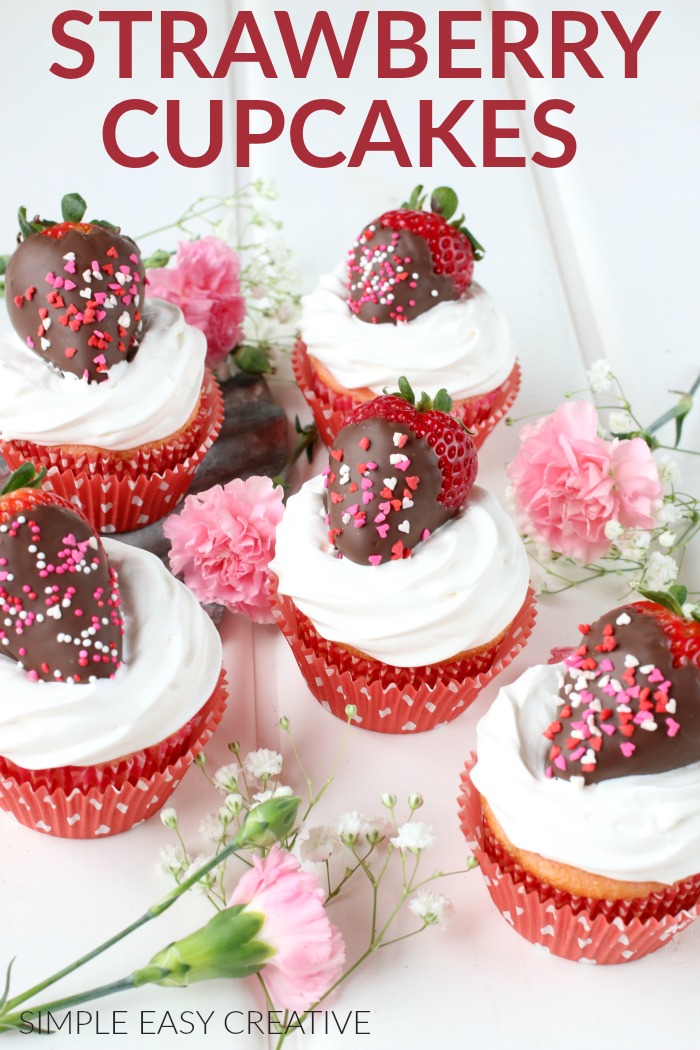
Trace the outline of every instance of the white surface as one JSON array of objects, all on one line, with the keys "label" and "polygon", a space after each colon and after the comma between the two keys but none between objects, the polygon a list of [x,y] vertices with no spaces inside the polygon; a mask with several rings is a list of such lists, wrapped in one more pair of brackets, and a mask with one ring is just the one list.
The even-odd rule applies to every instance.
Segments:
[{"label": "white surface", "polygon": [[[420,182],[456,185],[488,253],[477,275],[508,315],[525,373],[517,416],[553,409],[565,389],[581,388],[584,363],[607,355],[644,418],[650,420],[672,401],[667,389],[687,389],[699,368],[696,228],[693,223],[700,109],[692,47],[700,32],[700,8],[680,1],[666,8],[641,51],[639,80],[623,80],[621,50],[603,28],[593,52],[606,77],[591,81],[569,64],[564,80],[437,81],[434,63],[419,79],[375,83],[371,55],[348,81],[336,81],[321,61],[306,80],[292,80],[285,66],[278,82],[252,76],[235,84],[238,96],[278,99],[289,114],[310,97],[340,98],[347,106],[341,136],[348,143],[376,95],[389,99],[403,127],[415,128],[418,99],[431,97],[446,114],[457,97],[570,98],[577,106],[567,123],[578,139],[578,155],[568,167],[549,172],[537,168],[461,170],[436,148],[434,170],[402,169],[382,155],[372,155],[361,168],[316,171],[302,166],[283,143],[254,151],[255,171],[276,178],[288,235],[302,264],[305,289],[340,256],[365,222]],[[689,1050],[696,1043],[696,993],[700,970],[700,927],[692,928],[666,949],[639,963],[603,971],[555,960],[519,939],[494,910],[477,871],[444,883],[458,911],[450,926],[380,952],[331,1003],[339,1018],[351,1010],[371,1010],[371,1037],[307,1037],[304,1046],[421,1050],[426,1046],[535,1050],[552,1037],[568,1050],[585,1050],[594,1032],[619,1050],[666,1046]],[[96,131],[108,105],[122,97],[187,97],[194,132],[202,99],[231,92],[231,85],[183,74],[174,82],[160,82],[152,37],[146,36],[136,79],[116,80],[113,25],[102,29],[104,63],[87,81],[58,82],[46,72],[56,55],[49,32],[53,3],[28,1],[3,7],[2,66],[6,98],[0,128],[11,162],[2,166],[2,243],[12,240],[16,204],[50,211],[66,189],[79,188],[95,210],[137,232],[167,222],[198,194],[223,189],[232,175],[228,155],[214,168],[192,173],[165,163],[129,173],[107,160]],[[71,843],[42,837],[1,819],[0,909],[5,957],[18,956],[12,981],[18,990],[66,962],[130,920],[166,891],[167,883],[154,869],[158,849],[172,838],[156,819],[112,841]],[[400,740],[353,729],[322,818],[356,808],[373,816],[383,791],[425,794],[423,817],[439,839],[431,863],[449,870],[463,865],[466,853],[455,816],[459,772],[474,741],[474,724],[496,693],[496,682],[461,719],[431,734]],[[279,745],[278,716],[287,714],[311,771],[322,781],[343,727],[309,697],[285,644],[274,628],[253,628],[239,617],[228,617],[223,633],[232,682],[232,704],[209,752],[212,766],[227,759],[226,742],[235,737],[246,747]],[[231,1009],[261,1008],[256,991],[221,982],[187,991],[146,990],[100,1003],[103,1028],[112,1009],[126,1009],[133,1046],[141,1010],[216,1012],[205,1037],[200,1026],[186,1044],[196,1049],[222,1045],[224,1015]],[[502,679],[511,681],[526,665],[546,659],[551,645],[570,642],[578,622],[598,615],[618,597],[614,586],[576,590],[542,603],[535,637]],[[65,991],[111,979],[145,961],[154,950],[208,918],[206,903],[190,896],[150,927],[65,984]],[[480,481],[503,493],[503,465],[516,451],[516,431],[500,426],[480,455]],[[175,802],[191,838],[211,802],[211,791],[194,771],[177,791]],[[352,956],[362,945],[370,907],[359,893],[334,910]],[[214,52],[233,5],[212,0],[207,6]],[[635,0],[620,0],[614,7],[628,28],[642,17]],[[514,5],[537,13],[546,49],[549,3]],[[481,122],[466,115],[463,132],[478,155]],[[684,445],[699,448],[700,411],[686,425]],[[182,1045],[182,1039],[165,1029],[153,1043],[164,1050]],[[301,406],[288,384],[278,382],[275,394],[292,408]],[[409,7],[434,22],[435,7],[426,0],[413,0]],[[698,589],[697,555],[683,567],[686,582]],[[333,3],[334,22],[346,27],[352,8]],[[697,492],[697,472],[685,456],[686,487]],[[250,1050],[267,1044],[254,1034],[237,1042]],[[571,1002],[585,1003],[585,1024],[572,1013]],[[77,1037],[59,1034],[51,1042],[59,1050]],[[653,988],[656,1007],[645,1010],[642,997]],[[261,24],[272,3],[254,5]],[[308,26],[309,11],[292,16]],[[600,13],[588,0],[578,9]],[[488,41],[479,33],[479,57]],[[382,0],[371,10],[393,8]]]}]

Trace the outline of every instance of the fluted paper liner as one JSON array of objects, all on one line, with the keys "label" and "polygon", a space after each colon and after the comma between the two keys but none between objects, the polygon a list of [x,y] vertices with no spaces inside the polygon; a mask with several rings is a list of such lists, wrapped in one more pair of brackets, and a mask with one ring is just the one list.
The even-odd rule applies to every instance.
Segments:
[{"label": "fluted paper liner", "polygon": [[[346,415],[361,402],[350,396],[336,392],[325,384],[310,362],[305,344],[298,338],[292,356],[292,366],[297,383],[312,411],[320,435],[327,447],[332,444],[343,424]],[[455,400],[453,414],[461,418],[472,434],[472,439],[477,448],[481,446],[488,435],[506,414],[516,399],[520,387],[521,373],[517,360],[510,374],[503,384],[488,393],[461,400]]]},{"label": "fluted paper liner", "polygon": [[287,596],[280,595],[274,582],[270,589],[273,614],[291,648],[311,693],[320,704],[337,717],[346,720],[345,706],[353,703],[358,710],[353,722],[363,728],[379,732],[401,734],[427,731],[456,718],[465,711],[487,684],[508,665],[523,648],[532,631],[536,614],[533,591],[529,589],[524,603],[511,625],[496,645],[483,651],[474,659],[467,658],[419,668],[400,668],[356,656],[319,636],[310,622]]},{"label": "fluted paper liner", "polygon": [[222,668],[214,690],[199,712],[183,727],[160,743],[111,763],[87,767],[64,767],[60,769],[31,771],[22,769],[0,758],[0,807],[27,827],[55,836],[76,839],[86,839],[118,834],[153,815],[164,805],[196,757],[212,736],[222,719],[228,694],[225,672]]},{"label": "fluted paper liner", "polygon": [[[153,452],[134,474],[128,469],[114,470],[115,462],[105,461],[103,471],[88,471],[81,469],[78,462],[62,467],[50,465],[43,489],[55,492],[82,510],[97,531],[111,534],[139,529],[169,514],[189,488],[196,469],[218,434],[223,420],[223,400],[217,381],[211,373],[206,373],[199,412],[196,419],[186,432],[186,444],[192,449],[174,466],[167,465],[174,447],[168,446]],[[19,442],[11,442],[1,447],[9,466],[28,460],[37,464],[45,461],[40,454],[37,462],[29,449],[17,456]],[[183,451],[185,436],[181,435],[175,442]],[[43,448],[43,452],[54,454],[55,450]],[[8,444],[13,445],[12,453],[8,456]]]},{"label": "fluted paper liner", "polygon": [[572,961],[602,964],[613,964],[634,961],[662,947],[697,917],[699,878],[695,876],[665,891],[632,901],[596,901],[567,894],[530,877],[503,851],[499,862],[487,846],[487,835],[478,791],[472,783],[470,774],[477,757],[472,753],[461,776],[461,789],[458,801],[461,828],[478,861],[488,891],[495,905],[512,928],[531,943],[547,948],[552,954]]}]

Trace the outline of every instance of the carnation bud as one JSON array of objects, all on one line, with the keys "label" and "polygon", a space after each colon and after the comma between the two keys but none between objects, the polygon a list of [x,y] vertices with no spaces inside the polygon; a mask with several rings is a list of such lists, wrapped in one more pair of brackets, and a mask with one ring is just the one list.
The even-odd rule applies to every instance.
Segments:
[{"label": "carnation bud", "polygon": [[240,745],[238,741],[233,741],[228,744],[228,748],[233,754],[238,755],[240,750]]},{"label": "carnation bud", "polygon": [[279,725],[282,730],[287,731],[290,729],[290,721],[286,716],[282,716],[279,720]]},{"label": "carnation bud", "polygon": [[293,827],[301,800],[294,796],[280,796],[262,802],[249,811],[235,841],[239,848],[246,846],[261,847],[270,846],[286,837]]},{"label": "carnation bud", "polygon": [[389,809],[393,809],[397,803],[397,799],[396,795],[390,793],[386,793],[381,795],[381,801],[384,806]]},{"label": "carnation bud", "polygon": [[421,794],[417,793],[414,793],[409,796],[408,803],[410,809],[414,811],[423,806],[424,800]]}]

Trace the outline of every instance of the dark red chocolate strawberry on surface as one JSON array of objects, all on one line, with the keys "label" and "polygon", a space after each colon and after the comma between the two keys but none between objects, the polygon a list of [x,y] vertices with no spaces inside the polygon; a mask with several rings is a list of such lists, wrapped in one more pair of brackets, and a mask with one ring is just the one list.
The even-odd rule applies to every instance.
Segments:
[{"label": "dark red chocolate strawberry on surface", "polygon": [[661,773],[700,761],[700,624],[683,616],[681,609],[669,609],[656,602],[635,602],[612,611],[591,625],[581,625],[581,644],[564,660],[565,668],[559,693],[557,717],[543,733],[551,743],[547,758],[546,775],[591,784],[623,776]]},{"label": "dark red chocolate strawberry on surface", "polygon": [[31,679],[55,682],[87,682],[94,678],[113,677],[122,660],[123,617],[120,608],[121,601],[116,573],[110,566],[101,542],[88,523],[71,509],[66,501],[39,488],[45,470],[38,476],[30,463],[15,470],[0,496],[0,655],[18,661]]},{"label": "dark red chocolate strawberry on surface", "polygon": [[409,556],[416,545],[427,540],[433,531],[457,513],[467,499],[477,473],[477,454],[470,436],[461,421],[450,415],[451,401],[445,390],[439,391],[433,403],[424,393],[418,403],[404,376],[399,381],[400,393],[383,395],[352,410],[330,449],[328,468],[325,472],[327,521],[330,541],[342,556],[363,565],[375,565]]},{"label": "dark red chocolate strawberry on surface", "polygon": [[464,216],[453,220],[458,204],[456,193],[448,187],[441,187],[432,194],[429,210],[422,210],[426,197],[422,195],[423,187],[417,186],[409,200],[401,208],[386,212],[364,229],[348,256],[348,307],[358,318],[369,323],[400,323],[409,321],[443,301],[457,300],[463,296],[471,282],[475,259],[483,258],[484,250],[463,224]]},{"label": "dark red chocolate strawberry on surface", "polygon": [[109,379],[109,369],[119,361],[132,360],[137,352],[143,328],[142,312],[145,282],[145,273],[138,248],[133,240],[122,235],[119,229],[101,221],[84,222],[85,202],[76,194],[67,194],[62,201],[63,222],[39,219],[28,220],[24,207],[19,212],[21,242],[8,262],[6,274],[6,299],[11,324],[26,346],[49,364],[90,382],[101,382]]}]

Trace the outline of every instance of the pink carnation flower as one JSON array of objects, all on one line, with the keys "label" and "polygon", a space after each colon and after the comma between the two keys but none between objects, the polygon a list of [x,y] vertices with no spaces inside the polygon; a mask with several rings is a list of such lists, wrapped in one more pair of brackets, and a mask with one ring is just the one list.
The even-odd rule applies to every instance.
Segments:
[{"label": "pink carnation flower", "polygon": [[282,1009],[304,1011],[320,999],[341,976],[345,957],[344,943],[339,931],[329,920],[323,906],[324,893],[315,874],[300,870],[298,858],[274,845],[265,858],[253,857],[253,867],[240,878],[228,905],[245,905],[247,911],[262,914],[265,922],[255,939],[270,944],[275,953],[266,963],[262,975],[273,1002]]},{"label": "pink carnation flower", "polygon": [[605,536],[605,524],[614,518],[625,528],[648,529],[654,526],[654,511],[663,494],[657,469],[647,445],[641,438],[607,441],[597,435],[597,411],[589,401],[565,401],[554,413],[521,430],[521,447],[507,471],[513,486],[519,523],[525,533],[546,544],[554,550],[584,564],[597,560],[611,548],[611,540]]},{"label": "pink carnation flower", "polygon": [[207,338],[207,365],[216,365],[241,341],[243,320],[245,315],[245,302],[240,289],[240,261],[235,251],[221,239],[214,236],[207,236],[195,241],[181,241],[178,246],[175,265],[164,269],[151,269],[147,271],[149,296],[162,298],[180,307],[187,322],[201,330]]},{"label": "pink carnation flower", "polygon": [[274,554],[276,527],[283,514],[283,489],[266,477],[254,476],[246,480],[235,479],[223,487],[218,485],[200,494],[187,496],[181,514],[172,516],[164,523],[164,533],[171,542],[170,563],[174,575],[182,574],[187,585],[201,602],[215,602],[235,611],[243,612],[256,622],[269,623],[273,620],[266,588],[269,576],[268,565]]}]

